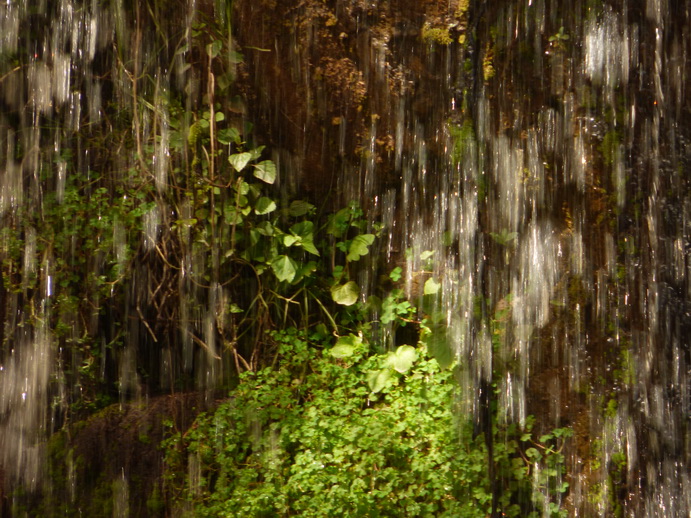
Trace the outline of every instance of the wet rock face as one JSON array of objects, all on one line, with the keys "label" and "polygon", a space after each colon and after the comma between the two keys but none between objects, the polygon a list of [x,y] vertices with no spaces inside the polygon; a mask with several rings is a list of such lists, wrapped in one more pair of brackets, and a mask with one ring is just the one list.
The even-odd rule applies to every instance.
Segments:
[{"label": "wet rock face", "polygon": [[111,405],[85,420],[73,423],[51,437],[47,445],[46,469],[51,473],[52,491],[44,493],[43,498],[15,499],[27,508],[29,515],[65,515],[154,517],[166,516],[164,479],[165,459],[160,442],[190,428],[199,413],[213,409],[216,404],[213,398],[201,393],[180,393],[153,398],[146,403],[132,403],[124,405]]},{"label": "wet rock face", "polygon": [[[387,183],[387,174],[393,174],[395,119],[399,109],[412,109],[427,116],[438,92],[438,78],[428,64],[429,45],[437,45],[438,61],[445,58],[444,46],[463,32],[467,23],[467,5],[463,2],[401,0],[375,3],[366,1],[330,2],[308,0],[300,3],[267,1],[236,3],[235,31],[238,43],[245,51],[248,91],[256,92],[256,110],[259,127],[274,148],[280,148],[300,161],[300,187],[320,197],[335,188],[338,173],[348,167],[358,167],[362,160],[373,159],[380,171],[381,182]],[[422,33],[426,30],[430,35],[425,42]]]}]

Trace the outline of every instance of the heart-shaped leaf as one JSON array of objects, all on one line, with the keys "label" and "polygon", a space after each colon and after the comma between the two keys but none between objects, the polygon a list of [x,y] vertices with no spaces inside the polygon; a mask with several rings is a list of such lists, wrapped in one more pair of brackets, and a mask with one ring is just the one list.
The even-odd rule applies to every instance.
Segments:
[{"label": "heart-shaped leaf", "polygon": [[291,226],[289,229],[290,232],[298,236],[302,237],[313,236],[314,226],[313,222],[309,221],[302,221]]},{"label": "heart-shaped leaf", "polygon": [[260,180],[264,181],[265,183],[272,184],[276,181],[277,171],[275,164],[271,160],[266,160],[259,163],[255,165],[254,176]]},{"label": "heart-shaped leaf", "polygon": [[319,252],[315,246],[313,242],[311,235],[309,238],[303,238],[300,243],[300,246],[306,251],[314,255],[320,256]]},{"label": "heart-shaped leaf", "polygon": [[369,371],[367,375],[367,382],[370,389],[372,393],[378,393],[386,387],[387,383],[391,377],[391,371],[389,368],[375,371]]},{"label": "heart-shaped leaf", "polygon": [[442,369],[449,368],[453,362],[453,354],[450,346],[448,342],[447,330],[444,325],[438,325],[432,327],[430,331],[423,336],[423,340],[426,344],[431,355],[435,358]]},{"label": "heart-shaped leaf", "polygon": [[359,260],[361,256],[367,255],[369,252],[369,246],[374,242],[375,236],[372,234],[362,234],[355,237],[351,242],[346,259],[349,261],[355,261]]},{"label": "heart-shaped leaf", "polygon": [[285,255],[280,255],[271,262],[271,267],[279,281],[286,281],[291,282],[296,274],[298,267],[295,261],[291,258]]},{"label": "heart-shaped leaf", "polygon": [[214,40],[214,41],[206,46],[206,50],[209,57],[213,58],[217,57],[220,52],[222,48],[223,42],[220,40]]},{"label": "heart-shaped leaf", "polygon": [[412,366],[417,358],[417,353],[414,347],[407,345],[401,345],[393,352],[389,353],[386,359],[385,364],[400,373],[405,374]]},{"label": "heart-shaped leaf", "polygon": [[441,284],[437,282],[434,278],[428,278],[424,285],[424,295],[432,295],[438,293],[441,286]]},{"label": "heart-shaped leaf", "polygon": [[334,285],[331,289],[332,298],[336,303],[347,306],[353,305],[358,299],[360,290],[357,284],[354,281],[350,281],[342,285]]},{"label": "heart-shaped leaf", "polygon": [[283,236],[283,242],[284,246],[288,247],[292,246],[300,241],[300,237],[291,234],[287,234]]},{"label": "heart-shaped leaf", "polygon": [[251,159],[251,154],[246,152],[242,152],[244,153],[239,153],[233,154],[228,157],[230,164],[235,168],[237,172],[241,172],[245,167]]},{"label": "heart-shaped leaf", "polygon": [[258,215],[263,215],[275,211],[277,207],[274,201],[267,197],[260,197],[257,201],[255,208],[255,213]]},{"label": "heart-shaped leaf", "polygon": [[352,356],[356,351],[358,347],[362,345],[362,340],[360,337],[350,334],[350,335],[339,337],[335,345],[330,349],[329,353],[333,358],[343,359]]},{"label": "heart-shaped leaf", "polygon": [[308,213],[313,209],[314,209],[314,205],[311,204],[305,201],[300,200],[296,200],[290,203],[289,212],[290,216],[297,217],[302,216]]}]

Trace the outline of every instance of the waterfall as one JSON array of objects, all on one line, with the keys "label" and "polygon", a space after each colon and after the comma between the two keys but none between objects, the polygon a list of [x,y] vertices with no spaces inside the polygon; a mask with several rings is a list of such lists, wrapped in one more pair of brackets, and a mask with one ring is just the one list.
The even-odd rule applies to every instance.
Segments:
[{"label": "waterfall", "polygon": [[[687,2],[667,0],[578,0],[565,6],[554,0],[465,1],[194,1],[7,0],[0,7],[0,403],[0,516],[14,512],[16,493],[51,492],[45,466],[49,436],[106,403],[146,405],[162,394],[199,392],[199,409],[233,378],[238,356],[231,353],[233,316],[223,309],[235,302],[223,278],[223,251],[213,240],[234,237],[235,223],[212,223],[207,248],[190,239],[198,199],[177,194],[190,185],[190,170],[205,159],[186,147],[200,120],[226,122],[224,132],[254,130],[278,167],[281,195],[341,206],[358,200],[370,222],[382,222],[382,236],[356,277],[363,302],[373,295],[380,277],[401,266],[401,289],[444,334],[462,391],[460,411],[479,422],[488,397],[495,400],[498,422],[523,424],[535,414],[544,430],[569,425],[575,434],[566,452],[569,489],[561,503],[571,516],[683,517],[691,513],[690,481],[691,343],[691,97],[686,89],[691,67],[691,8]],[[133,497],[126,465],[114,474],[115,515],[126,516]],[[388,348],[401,345],[391,327],[381,331]],[[433,308],[422,308],[425,287],[438,294]]]}]

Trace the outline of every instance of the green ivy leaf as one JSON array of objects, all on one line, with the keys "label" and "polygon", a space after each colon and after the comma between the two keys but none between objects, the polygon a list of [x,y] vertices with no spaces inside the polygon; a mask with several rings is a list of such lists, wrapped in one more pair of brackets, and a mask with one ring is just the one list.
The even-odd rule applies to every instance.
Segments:
[{"label": "green ivy leaf", "polygon": [[527,458],[531,460],[532,461],[537,461],[541,460],[542,456],[539,451],[535,448],[527,448],[525,452]]},{"label": "green ivy leaf", "polygon": [[229,207],[227,211],[225,212],[224,217],[227,223],[231,225],[236,224],[234,225],[239,225],[243,220],[243,216],[242,211],[235,207]]},{"label": "green ivy leaf", "polygon": [[233,128],[225,128],[218,131],[216,135],[218,142],[225,145],[229,145],[232,143],[240,143],[240,135],[237,129]]},{"label": "green ivy leaf", "polygon": [[222,40],[216,40],[206,46],[206,50],[209,57],[213,58],[217,57],[220,52],[222,48],[223,43]]},{"label": "green ivy leaf", "polygon": [[372,234],[362,234],[355,237],[352,241],[349,248],[347,258],[346,256],[347,261],[357,261],[363,256],[369,254],[369,246],[374,242],[375,236]]},{"label": "green ivy leaf", "polygon": [[255,165],[254,176],[265,183],[272,184],[276,181],[277,171],[275,164],[271,160],[266,160],[259,163]]},{"label": "green ivy leaf", "polygon": [[271,262],[271,267],[279,281],[286,281],[291,282],[294,278],[297,272],[298,266],[294,260],[286,255],[280,255]]},{"label": "green ivy leaf", "polygon": [[292,284],[296,284],[304,278],[310,275],[317,270],[317,263],[314,261],[309,261],[300,267],[297,272],[294,279],[293,278]]},{"label": "green ivy leaf", "polygon": [[239,153],[233,154],[228,157],[230,164],[234,167],[237,172],[241,172],[245,167],[251,159],[251,154],[246,152],[242,152],[244,153]]},{"label": "green ivy leaf", "polygon": [[241,53],[237,51],[231,51],[228,56],[228,59],[231,64],[238,64],[243,63],[244,59],[244,55]]},{"label": "green ivy leaf", "polygon": [[292,225],[289,229],[289,231],[294,234],[301,237],[312,237],[314,228],[314,224],[310,221],[303,221]]},{"label": "green ivy leaf", "polygon": [[349,335],[340,337],[339,338],[334,346],[329,350],[329,354],[334,358],[343,359],[352,356],[362,344],[362,340],[360,337],[350,334]]},{"label": "green ivy leaf", "polygon": [[348,231],[351,214],[350,208],[345,208],[340,210],[335,214],[330,217],[327,227],[327,232],[337,238],[341,238]]},{"label": "green ivy leaf", "polygon": [[275,227],[268,221],[261,221],[256,227],[257,232],[262,235],[266,236],[270,236],[274,235],[275,231]]},{"label": "green ivy leaf", "polygon": [[372,393],[377,393],[381,391],[386,387],[387,383],[391,377],[391,371],[389,368],[375,371],[369,371],[367,374],[367,382],[370,389]]},{"label": "green ivy leaf", "polygon": [[494,241],[500,245],[507,245],[514,240],[518,236],[517,232],[510,232],[506,229],[503,229],[500,233],[496,233],[490,232],[490,235]]},{"label": "green ivy leaf", "polygon": [[348,306],[353,305],[358,299],[360,290],[357,284],[353,281],[350,281],[342,285],[334,285],[331,289],[332,299],[338,304]]},{"label": "green ivy leaf", "polygon": [[251,156],[251,160],[256,160],[260,157],[262,153],[265,148],[265,146],[261,145],[263,146],[257,146],[257,147],[250,150],[249,151],[249,152]]},{"label": "green ivy leaf", "polygon": [[424,285],[424,295],[432,295],[438,293],[441,286],[441,284],[437,282],[434,278],[428,278]]},{"label": "green ivy leaf", "polygon": [[[310,221],[303,221],[291,226],[289,230],[293,235],[299,238],[291,242],[299,245],[308,252],[318,256],[320,255],[313,242],[313,236],[314,224]],[[292,245],[290,245],[284,242],[288,247]]]},{"label": "green ivy leaf", "polygon": [[289,247],[293,246],[294,245],[300,241],[300,237],[292,234],[287,234],[283,236],[283,242],[284,246]]},{"label": "green ivy leaf", "polygon": [[442,369],[449,368],[453,362],[453,355],[448,343],[446,327],[442,325],[432,327],[429,332],[425,333],[424,340],[431,355],[435,358]]},{"label": "green ivy leaf", "polygon": [[344,359],[349,357],[353,355],[355,351],[355,349],[352,345],[340,343],[338,343],[330,349],[329,354],[333,357],[339,359]]},{"label": "green ivy leaf", "polygon": [[308,238],[310,239],[302,239],[300,243],[300,244],[305,251],[314,255],[319,256],[319,252],[313,242],[312,238]]},{"label": "green ivy leaf", "polygon": [[244,312],[244,310],[240,308],[237,304],[233,303],[231,303],[228,310],[231,313],[240,313]]},{"label": "green ivy leaf", "polygon": [[385,361],[385,365],[392,368],[401,374],[405,374],[410,369],[417,358],[417,353],[414,347],[407,345],[401,345],[393,352],[389,353]]},{"label": "green ivy leaf", "polygon": [[291,202],[289,209],[289,215],[293,217],[299,217],[307,214],[315,208],[313,205],[305,201],[299,200]]},{"label": "green ivy leaf", "polygon": [[257,201],[255,207],[255,213],[258,215],[263,215],[275,211],[277,207],[274,201],[267,197],[260,197]]},{"label": "green ivy leaf", "polygon": [[429,259],[434,256],[434,251],[430,250],[425,250],[427,251],[423,251],[420,255],[420,259],[421,261],[425,261]]},{"label": "green ivy leaf", "polygon": [[249,184],[243,180],[240,180],[237,184],[236,190],[238,191],[240,195],[245,196],[249,194],[250,190],[250,184]]}]

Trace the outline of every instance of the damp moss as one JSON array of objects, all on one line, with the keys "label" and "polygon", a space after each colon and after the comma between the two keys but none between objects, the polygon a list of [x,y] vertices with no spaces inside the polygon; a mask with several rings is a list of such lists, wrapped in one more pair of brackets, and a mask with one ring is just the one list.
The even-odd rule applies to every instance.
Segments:
[{"label": "damp moss", "polygon": [[448,123],[448,129],[452,142],[452,160],[454,165],[457,165],[463,158],[468,146],[474,143],[476,139],[472,121],[468,118],[461,124]]},{"label": "damp moss", "polygon": [[483,60],[483,76],[484,80],[488,80],[494,77],[496,73],[496,71],[493,65],[492,57],[488,55]]},{"label": "damp moss", "polygon": [[614,165],[617,155],[617,151],[621,142],[621,134],[615,130],[611,130],[605,134],[599,148],[604,164],[609,167]]}]

